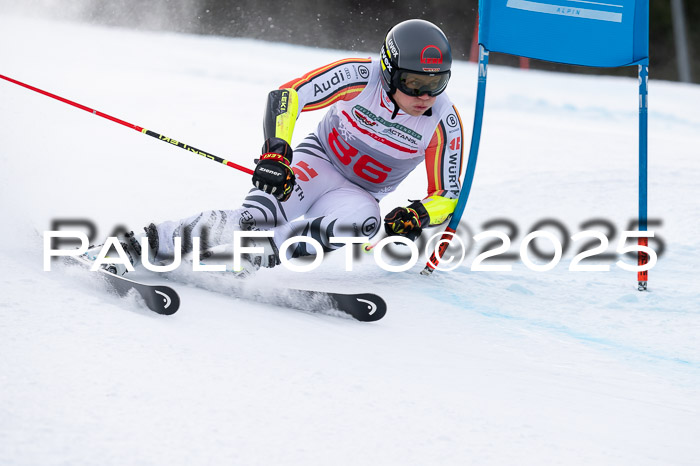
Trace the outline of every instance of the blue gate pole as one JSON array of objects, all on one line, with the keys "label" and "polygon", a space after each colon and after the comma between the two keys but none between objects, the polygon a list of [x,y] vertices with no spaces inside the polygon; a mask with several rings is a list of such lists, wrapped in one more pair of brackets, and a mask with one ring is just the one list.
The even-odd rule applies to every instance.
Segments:
[{"label": "blue gate pole", "polygon": [[484,109],[489,52],[480,43],[479,48],[478,78],[477,97],[475,107],[475,113],[468,162],[458,201],[449,223],[438,243],[436,248],[420,274],[429,275],[437,268],[442,257],[455,233],[460,221],[468,199],[472,185],[476,166],[481,134]]},{"label": "blue gate pole", "polygon": [[[639,84],[639,190],[638,209],[639,231],[647,231],[648,226],[647,224],[648,214],[647,210],[648,190],[648,106],[648,63],[638,64]],[[648,271],[638,272],[638,291],[644,291],[647,289],[648,279]],[[638,265],[641,266],[649,262],[649,255],[640,250],[638,253]],[[648,238],[639,238],[638,244],[641,246],[648,246]]]}]

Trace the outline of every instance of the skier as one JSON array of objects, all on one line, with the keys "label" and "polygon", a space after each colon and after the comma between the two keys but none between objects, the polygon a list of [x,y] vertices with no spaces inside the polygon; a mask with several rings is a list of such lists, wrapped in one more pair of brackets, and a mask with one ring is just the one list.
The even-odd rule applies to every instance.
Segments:
[{"label": "skier", "polygon": [[[156,263],[175,254],[173,237],[180,237],[182,253],[192,252],[192,237],[201,237],[201,250],[232,243],[234,230],[272,230],[273,238],[255,238],[255,245],[264,247],[264,253],[250,256],[246,268],[273,267],[280,263],[278,246],[288,238],[300,235],[318,240],[325,253],[343,246],[328,240],[334,236],[373,237],[380,229],[380,200],[394,189],[424,160],[428,182],[428,196],[392,210],[383,218],[385,233],[416,239],[424,227],[444,223],[454,211],[459,193],[462,158],[462,129],[458,111],[444,92],[450,78],[452,57],[449,43],[442,30],[428,21],[413,19],[400,23],[388,31],[378,59],[344,59],[314,70],[270,92],[264,116],[264,144],[252,178],[254,187],[237,210],[207,210],[182,220],[149,225],[145,230],[149,241],[149,258]],[[317,127],[293,151],[290,145],[295,124],[300,112],[329,108]],[[306,242],[298,242],[287,249],[287,258],[309,255],[315,252]],[[127,242],[132,256],[141,253],[135,236],[129,233]]]}]

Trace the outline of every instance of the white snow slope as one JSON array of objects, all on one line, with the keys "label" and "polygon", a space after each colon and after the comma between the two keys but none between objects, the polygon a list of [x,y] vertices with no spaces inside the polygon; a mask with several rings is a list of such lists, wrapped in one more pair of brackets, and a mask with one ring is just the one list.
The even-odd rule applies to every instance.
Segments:
[{"label": "white snow slope", "polygon": [[[386,318],[370,324],[265,305],[174,282],[184,304],[174,317],[151,314],[134,298],[119,298],[99,289],[90,273],[55,266],[44,273],[40,235],[57,219],[91,219],[105,237],[119,224],[136,229],[150,222],[181,218],[205,209],[236,207],[250,188],[249,176],[7,82],[0,80],[0,219],[0,465],[234,465],[508,465],[521,464],[692,465],[700,459],[700,280],[699,200],[700,90],[698,86],[654,81],[651,69],[649,215],[663,224],[654,230],[666,248],[650,275],[650,292],[636,292],[636,276],[607,261],[609,272],[570,272],[568,266],[583,242],[572,243],[555,269],[538,273],[513,259],[511,272],[470,271],[481,241],[458,270],[421,277],[424,257],[406,273],[386,272],[365,254],[350,273],[344,271],[345,254],[330,254],[317,270],[301,274],[282,268],[259,272],[251,286],[259,288],[287,286],[381,294],[389,304]],[[251,167],[262,143],[261,118],[267,91],[315,67],[356,54],[236,39],[139,32],[5,16],[0,17],[0,73]],[[491,219],[508,218],[520,231],[511,235],[513,254],[533,225],[546,218],[561,220],[571,237],[593,219],[605,219],[616,227],[607,252],[614,252],[621,234],[637,211],[637,83],[635,78],[589,77],[490,67],[485,119],[476,177],[461,229],[477,235]],[[449,93],[460,109],[469,140],[478,72],[473,63],[456,63]],[[421,167],[396,192],[381,202],[383,212],[425,194],[426,178]],[[320,113],[302,114],[295,135],[296,143],[316,126]]]}]

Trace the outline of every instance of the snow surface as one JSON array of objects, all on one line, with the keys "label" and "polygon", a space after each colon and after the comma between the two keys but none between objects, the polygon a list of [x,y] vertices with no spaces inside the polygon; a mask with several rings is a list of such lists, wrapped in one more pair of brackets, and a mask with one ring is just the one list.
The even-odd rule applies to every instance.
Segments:
[{"label": "snow surface", "polygon": [[[248,176],[12,84],[0,80],[0,192],[2,225],[0,247],[0,465],[234,464],[239,465],[388,465],[537,464],[696,465],[700,456],[700,287],[696,272],[700,257],[700,164],[700,90],[699,86],[655,81],[651,69],[649,215],[664,222],[656,232],[667,248],[650,275],[650,292],[637,292],[635,274],[612,265],[609,272],[569,272],[568,265],[581,244],[570,247],[558,267],[537,273],[514,261],[512,272],[471,272],[478,244],[458,270],[421,277],[423,258],[407,273],[386,273],[367,254],[358,260],[353,272],[344,272],[344,254],[329,255],[319,269],[302,275],[281,268],[260,272],[251,286],[261,288],[282,286],[378,293],[388,301],[388,316],[373,325],[255,303],[173,282],[184,303],[176,316],[165,317],[146,312],[134,297],[118,298],[99,290],[88,273],[59,267],[43,272],[40,236],[55,219],[91,219],[104,237],[118,224],[138,228],[150,222],[181,218],[204,209],[236,207],[249,188]],[[0,73],[251,167],[261,144],[262,109],[268,90],[315,67],[353,54],[237,39],[140,32],[4,16],[0,18]],[[617,228],[610,252],[637,209],[637,79],[556,74],[491,66],[483,134],[476,179],[461,229],[476,235],[490,219],[507,218],[518,226],[511,253],[539,219],[559,219],[573,236],[590,219],[607,219]],[[459,106],[469,139],[478,71],[473,64],[457,62],[448,93]],[[427,183],[420,168],[396,192],[382,201],[383,212],[423,194]],[[295,132],[296,143],[313,128],[321,114],[303,114]]]}]

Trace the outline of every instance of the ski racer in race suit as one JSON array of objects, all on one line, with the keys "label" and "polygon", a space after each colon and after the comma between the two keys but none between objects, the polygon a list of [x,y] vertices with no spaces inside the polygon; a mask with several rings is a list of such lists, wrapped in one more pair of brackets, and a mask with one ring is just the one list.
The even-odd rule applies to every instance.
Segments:
[{"label": "ski racer in race suit", "polygon": [[[334,236],[373,237],[381,228],[379,200],[394,190],[421,162],[425,162],[428,185],[427,196],[406,206],[393,209],[383,220],[387,235],[402,235],[414,240],[425,226],[443,223],[454,211],[459,193],[462,158],[462,127],[458,111],[444,92],[450,76],[451,56],[449,43],[440,29],[425,20],[408,20],[390,29],[382,48],[380,59],[344,59],[314,70],[270,93],[264,119],[265,143],[253,176],[254,187],[239,209],[206,211],[182,220],[157,225],[156,258],[173,253],[173,237],[182,237],[182,252],[191,252],[191,238],[208,230],[202,249],[231,242],[234,230],[272,230],[274,238],[264,240],[265,253],[256,258],[257,265],[272,267],[280,263],[277,247],[288,238],[299,235],[313,237],[327,252],[343,246],[328,240]],[[295,122],[301,112],[329,108],[315,131],[306,137],[293,151],[290,145]],[[298,242],[287,249],[288,258],[314,254],[307,242]]]}]

